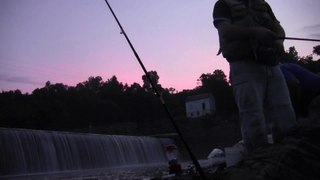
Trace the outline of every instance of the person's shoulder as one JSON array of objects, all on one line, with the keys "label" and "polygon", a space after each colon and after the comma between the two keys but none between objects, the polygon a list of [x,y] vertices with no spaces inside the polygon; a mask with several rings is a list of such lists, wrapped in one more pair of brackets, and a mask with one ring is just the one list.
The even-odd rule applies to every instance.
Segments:
[{"label": "person's shoulder", "polygon": [[226,21],[230,21],[231,15],[230,9],[225,1],[226,0],[218,0],[215,4],[213,12],[213,16],[214,22],[213,22],[216,28],[217,26],[218,28],[218,24],[220,24],[220,22]]},{"label": "person's shoulder", "polygon": [[213,14],[215,16],[222,16],[220,15],[224,16],[226,13],[227,11],[228,13],[228,8],[227,4],[225,0],[218,0],[215,4]]},{"label": "person's shoulder", "polygon": [[301,66],[297,64],[293,63],[285,63],[280,66],[280,67],[287,70],[288,71],[289,71],[296,74],[296,73],[303,74],[312,74],[312,72]]},{"label": "person's shoulder", "polygon": [[215,4],[215,7],[218,7],[227,5],[225,0],[217,0]]},{"label": "person's shoulder", "polygon": [[267,12],[271,15],[274,20],[278,21],[269,3],[263,0],[266,6],[267,10]]},{"label": "person's shoulder", "polygon": [[294,69],[305,69],[303,67],[297,64],[293,63],[284,63],[283,66]]},{"label": "person's shoulder", "polygon": [[280,68],[295,69],[300,69],[300,66],[296,64],[292,63],[282,63],[284,64],[280,64]]},{"label": "person's shoulder", "polygon": [[295,79],[295,78],[294,74],[290,71],[290,68],[287,68],[291,65],[287,64],[280,64],[280,68],[282,72],[282,73],[287,81],[290,80]]}]

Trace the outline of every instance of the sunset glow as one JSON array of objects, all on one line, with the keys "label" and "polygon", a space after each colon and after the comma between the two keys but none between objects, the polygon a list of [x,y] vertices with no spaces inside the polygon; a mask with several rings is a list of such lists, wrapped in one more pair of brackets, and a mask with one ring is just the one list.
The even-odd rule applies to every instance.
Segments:
[{"label": "sunset glow", "polygon": [[[34,89],[43,87],[47,81],[73,86],[78,83],[86,81],[90,76],[101,76],[105,82],[115,74],[119,82],[130,85],[135,82],[142,84],[142,78],[143,73],[130,48],[103,0],[90,1],[86,0],[23,0],[0,0],[0,91],[18,90],[31,93]],[[215,1],[203,0],[164,0],[158,1],[138,0],[109,0],[110,3],[135,47],[147,69],[156,71],[160,77],[160,84],[165,88],[172,87],[179,91],[186,89],[194,89],[197,85],[197,79],[204,73],[211,73],[217,69],[222,69],[227,76],[229,72],[228,63],[220,56],[216,56],[219,46],[217,32],[212,23],[212,12]],[[320,8],[320,0],[268,0],[279,20],[285,29],[288,37],[320,38],[319,6]],[[286,41],[285,47],[295,46],[300,56],[310,55],[316,43],[308,42]]]}]

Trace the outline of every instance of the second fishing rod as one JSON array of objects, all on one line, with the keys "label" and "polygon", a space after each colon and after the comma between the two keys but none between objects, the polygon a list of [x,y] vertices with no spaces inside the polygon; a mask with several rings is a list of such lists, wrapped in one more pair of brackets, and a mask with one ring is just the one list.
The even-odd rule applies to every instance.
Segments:
[{"label": "second fishing rod", "polygon": [[105,0],[106,3],[108,7],[116,21],[120,29],[122,35],[123,34],[124,35],[130,47],[139,63],[152,87],[155,92],[156,95],[159,99],[173,126],[179,137],[181,141],[185,147],[190,157],[190,158],[195,166],[196,169],[203,180],[206,180],[205,175],[197,159],[192,152],[191,149],[185,140],[178,126],[170,112],[162,96],[149,75],[147,70],[144,65],[135,49],[127,35],[118,19],[110,5],[107,0]]}]

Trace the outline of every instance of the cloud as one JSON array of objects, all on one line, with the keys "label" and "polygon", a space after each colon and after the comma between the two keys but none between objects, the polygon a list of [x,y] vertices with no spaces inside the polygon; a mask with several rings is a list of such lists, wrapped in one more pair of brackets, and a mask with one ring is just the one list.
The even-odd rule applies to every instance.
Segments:
[{"label": "cloud", "polygon": [[320,24],[316,24],[316,25],[305,26],[301,29],[304,31],[313,31],[320,30]]},{"label": "cloud", "polygon": [[310,34],[309,37],[314,38],[320,39],[320,33],[316,34]]},{"label": "cloud", "polygon": [[11,83],[21,83],[26,84],[39,85],[43,85],[43,83],[34,81],[24,77],[0,77],[0,80],[3,81]]},{"label": "cloud", "polygon": [[305,26],[299,30],[301,30],[301,31],[306,33],[307,35],[308,33],[308,37],[311,38],[315,38],[319,39],[320,37],[320,32],[319,34],[320,28],[320,24],[315,24],[313,25]]}]

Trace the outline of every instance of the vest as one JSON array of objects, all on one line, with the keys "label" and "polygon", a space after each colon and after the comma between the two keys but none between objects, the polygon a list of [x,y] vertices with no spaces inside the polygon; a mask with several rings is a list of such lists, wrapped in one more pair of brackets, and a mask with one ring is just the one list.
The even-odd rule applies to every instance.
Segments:
[{"label": "vest", "polygon": [[[275,33],[276,26],[281,26],[277,20],[272,13],[269,12],[269,5],[263,0],[249,0],[249,5],[247,6],[246,2],[239,0],[223,0],[227,5],[230,8],[232,24],[237,25],[244,27],[264,27],[269,29]],[[259,45],[255,39],[247,40],[229,41],[231,40],[225,39],[219,35],[220,46],[220,50],[224,56],[229,62],[236,59],[241,59],[256,58],[257,56],[256,51]],[[271,47],[267,47],[272,49],[274,45],[268,45]],[[279,33],[279,37],[281,36]]]}]

